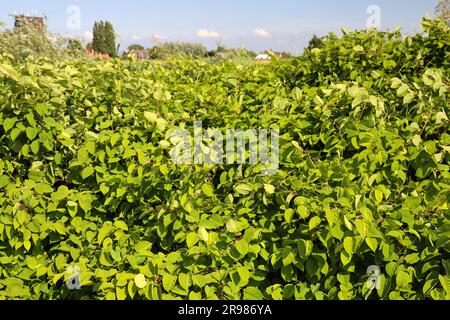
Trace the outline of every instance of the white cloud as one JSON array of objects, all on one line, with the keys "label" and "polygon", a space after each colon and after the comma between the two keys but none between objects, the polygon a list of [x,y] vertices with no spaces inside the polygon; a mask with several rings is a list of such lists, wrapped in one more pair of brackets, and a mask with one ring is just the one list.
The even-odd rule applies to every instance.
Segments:
[{"label": "white cloud", "polygon": [[93,39],[93,35],[92,32],[88,31],[85,31],[83,34],[84,38],[88,40],[92,40]]},{"label": "white cloud", "polygon": [[133,40],[137,40],[136,41],[141,39],[141,37],[137,35],[133,35],[132,38]]},{"label": "white cloud", "polygon": [[265,30],[261,28],[256,28],[253,32],[253,34],[258,36],[260,37],[267,38],[271,36],[270,33]]},{"label": "white cloud", "polygon": [[218,32],[212,31],[205,29],[201,29],[196,32],[197,36],[203,38],[216,38],[220,37],[220,34]]}]

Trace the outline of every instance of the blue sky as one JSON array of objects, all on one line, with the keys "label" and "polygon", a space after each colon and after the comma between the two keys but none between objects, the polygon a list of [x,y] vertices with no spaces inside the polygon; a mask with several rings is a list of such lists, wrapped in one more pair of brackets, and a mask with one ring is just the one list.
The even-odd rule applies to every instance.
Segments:
[{"label": "blue sky", "polygon": [[[270,49],[279,51],[283,50],[300,53],[313,34],[324,35],[331,31],[338,33],[342,26],[351,29],[365,29],[368,17],[367,9],[371,4],[380,7],[381,29],[394,29],[399,26],[408,34],[420,31],[420,19],[428,12],[432,17],[437,0],[343,0],[339,1],[323,0],[228,0],[224,1],[210,0],[168,0],[160,1],[128,0],[124,1],[98,0],[0,0],[0,21],[5,21],[8,27],[12,27],[14,19],[8,15],[15,12],[31,14],[34,10],[40,15],[45,14],[48,18],[48,26],[51,31],[64,35],[78,35],[88,41],[94,20],[110,20],[120,36],[123,49],[131,43],[139,43],[147,47],[152,46],[152,38],[161,41],[189,41],[202,43],[213,49],[218,41],[230,46],[243,46],[256,51]],[[76,21],[77,11],[70,11],[72,5],[79,9],[80,25],[74,24],[69,28],[67,22]]]}]

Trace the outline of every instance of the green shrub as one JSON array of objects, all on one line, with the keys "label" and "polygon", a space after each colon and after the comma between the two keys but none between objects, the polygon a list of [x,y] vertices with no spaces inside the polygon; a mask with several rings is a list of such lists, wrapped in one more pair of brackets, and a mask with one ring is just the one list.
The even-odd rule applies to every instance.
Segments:
[{"label": "green shrub", "polygon": [[5,53],[12,56],[16,62],[21,62],[31,56],[40,57],[46,57],[53,60],[62,60],[67,59],[82,58],[87,56],[86,50],[82,46],[80,41],[62,37],[44,30],[41,30],[25,25],[24,26],[12,29],[8,29],[0,32],[0,53]]},{"label": "green shrub", "polygon": [[149,49],[150,54],[150,58],[155,59],[184,58],[182,57],[201,58],[206,57],[207,53],[207,49],[201,44],[193,43],[178,42],[174,43],[166,43],[158,44],[153,47]]},{"label": "green shrub", "polygon": [[[227,61],[212,64],[205,60],[177,60],[163,66],[130,60],[92,61],[57,61],[46,59],[29,59],[17,65],[6,56],[0,57],[0,299],[412,299],[449,299],[450,259],[450,176],[449,69],[440,49],[448,46],[447,30],[440,21],[424,21],[429,37],[398,38],[382,33],[357,33],[328,41],[321,51],[315,51],[293,61],[280,61],[270,65],[242,65]],[[201,119],[205,128],[280,128],[280,170],[274,176],[262,175],[257,165],[174,165],[169,156],[171,130],[190,127]],[[70,290],[66,285],[70,265],[81,269],[81,290]],[[369,266],[380,266],[380,290],[370,290],[367,285]],[[287,83],[287,73],[297,71],[297,78]],[[370,44],[375,45],[377,54],[369,58]]]}]

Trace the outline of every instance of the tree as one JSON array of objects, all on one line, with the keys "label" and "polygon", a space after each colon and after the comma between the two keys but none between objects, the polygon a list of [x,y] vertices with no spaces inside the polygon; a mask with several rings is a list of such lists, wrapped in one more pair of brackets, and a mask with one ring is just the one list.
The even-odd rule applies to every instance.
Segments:
[{"label": "tree", "polygon": [[86,56],[86,52],[83,48],[80,42],[74,39],[65,38],[50,32],[44,29],[37,28],[33,25],[26,23],[20,26],[0,32],[0,52],[8,54],[14,58],[14,61],[21,62],[32,56],[37,57],[45,57],[54,61],[72,59],[77,59]]},{"label": "tree", "polygon": [[85,53],[85,49],[84,49],[83,45],[80,40],[73,39],[69,39],[67,45],[67,50],[74,55],[80,55],[81,53]]},{"label": "tree", "polygon": [[442,19],[450,25],[450,0],[439,0],[436,9],[436,14]]},{"label": "tree", "polygon": [[[132,44],[123,52],[122,57],[127,57],[129,54],[134,53],[136,56],[136,52],[139,52],[138,56],[142,58],[145,57],[147,57],[149,55],[148,50],[145,49],[145,47],[139,44]],[[143,52],[145,53],[140,53]]]},{"label": "tree", "polygon": [[142,45],[138,44],[133,44],[129,46],[126,51],[129,52],[133,50],[145,50],[145,49]]},{"label": "tree", "polygon": [[313,38],[311,39],[307,48],[311,50],[315,48],[319,48],[323,47],[323,41],[322,39],[318,37],[314,34]]},{"label": "tree", "polygon": [[104,33],[102,27],[102,22],[96,22],[94,23],[93,32],[93,36],[92,49],[96,52],[101,53],[105,53],[105,44]]},{"label": "tree", "polygon": [[117,55],[116,40],[115,42],[116,36],[113,26],[110,22],[106,21],[104,25],[105,31],[106,51],[105,53],[109,54],[109,56],[114,57]]},{"label": "tree", "polygon": [[116,39],[116,35],[113,27],[111,23],[107,21],[94,22],[93,33],[93,50],[98,53],[107,54],[112,57],[116,56],[117,51],[115,39]]},{"label": "tree", "polygon": [[191,57],[195,58],[206,57],[209,51],[201,44],[196,43],[180,42],[175,43],[163,43],[153,46],[149,51],[151,59],[167,59],[175,57]]},{"label": "tree", "polygon": [[207,56],[209,57],[213,57],[217,59],[239,59],[241,58],[246,59],[244,58],[252,59],[256,57],[256,53],[246,49],[245,47],[231,48],[220,42],[217,44],[217,48],[216,50],[208,51]]}]

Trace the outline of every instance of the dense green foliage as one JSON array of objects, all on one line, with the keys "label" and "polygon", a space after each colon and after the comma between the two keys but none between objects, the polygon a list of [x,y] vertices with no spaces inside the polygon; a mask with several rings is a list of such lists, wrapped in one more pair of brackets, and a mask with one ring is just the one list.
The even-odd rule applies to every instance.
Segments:
[{"label": "dense green foliage", "polygon": [[0,33],[0,53],[11,55],[16,62],[21,62],[31,56],[37,56],[46,57],[53,60],[60,60],[86,57],[86,52],[82,47],[80,50],[79,41],[66,38],[49,32],[46,30],[41,30],[25,25],[24,26],[5,30]]},{"label": "dense green foliage", "polygon": [[[441,21],[423,21],[427,35],[402,39],[398,33],[348,32],[340,39],[329,36],[322,49],[315,49],[292,61],[277,61],[271,65],[242,65],[226,61],[213,64],[203,60],[179,60],[161,66],[132,60],[54,62],[46,59],[28,60],[18,65],[3,55],[0,64],[0,299],[22,298],[27,299],[89,298],[99,299],[450,299],[450,186],[449,27]],[[280,171],[274,176],[261,175],[258,165],[173,165],[168,154],[171,132],[178,128],[190,128],[201,119],[205,128],[280,128]],[[82,290],[68,290],[64,281],[70,264],[81,268]],[[366,268],[378,264],[382,273],[380,290],[368,290]]]},{"label": "dense green foliage", "polygon": [[244,62],[253,61],[257,54],[255,52],[248,50],[244,47],[238,48],[231,48],[223,44],[218,44],[216,49],[208,52],[206,55],[214,60],[220,60],[224,59],[228,60],[232,60],[236,62]]},{"label": "dense green foliage", "polygon": [[116,46],[116,35],[114,29],[112,25],[109,21],[94,22],[93,33],[93,49],[96,53],[107,54],[111,57],[115,57],[118,50]]},{"label": "dense green foliage", "polygon": [[183,58],[189,57],[192,58],[202,58],[206,57],[207,51],[206,47],[203,45],[198,43],[178,42],[169,42],[157,44],[149,49],[151,59],[160,59]]},{"label": "dense green foliage", "polygon": [[134,50],[145,50],[145,47],[141,46],[143,45],[137,44],[133,44],[131,45],[127,48],[126,52],[130,52]]}]

